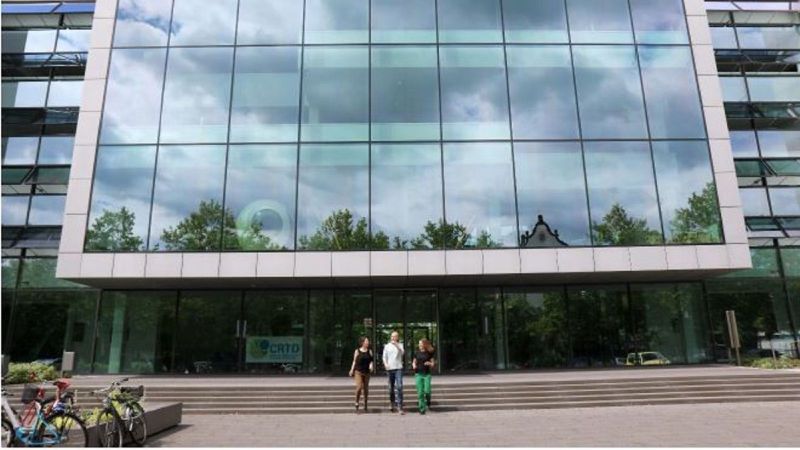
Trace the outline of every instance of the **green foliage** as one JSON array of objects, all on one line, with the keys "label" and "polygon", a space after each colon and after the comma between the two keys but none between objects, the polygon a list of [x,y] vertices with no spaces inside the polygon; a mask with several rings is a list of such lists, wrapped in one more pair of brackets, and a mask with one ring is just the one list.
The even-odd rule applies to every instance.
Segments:
[{"label": "green foliage", "polygon": [[123,206],[119,211],[105,210],[95,221],[87,231],[86,240],[86,250],[105,251],[134,251],[143,250],[144,244],[143,240],[134,234],[135,214]]},{"label": "green foliage", "polygon": [[[37,363],[10,363],[7,375],[4,382],[10,384],[14,384],[27,383],[32,381],[48,381],[57,379],[59,375],[53,366]],[[35,374],[33,380],[31,378],[31,373]]]},{"label": "green foliage", "polygon": [[438,222],[428,221],[424,227],[424,232],[411,241],[411,248],[416,249],[447,248],[461,248],[465,247],[470,237],[466,231],[466,227],[458,223],[446,223],[443,219],[439,219]]},{"label": "green foliage", "polygon": [[671,223],[671,240],[675,243],[712,243],[719,242],[721,236],[719,211],[715,186],[713,182],[709,182],[700,194],[693,193],[688,200],[688,207],[679,209]]},{"label": "green foliage", "polygon": [[595,244],[606,245],[615,245],[624,246],[650,244],[662,244],[662,239],[661,232],[649,228],[645,219],[639,219],[629,216],[627,212],[619,203],[615,203],[604,217],[602,222],[593,224],[593,231]]},{"label": "green foliage", "polygon": [[783,369],[800,368],[800,359],[785,358],[781,357],[775,359],[769,358],[763,358],[743,359],[742,364],[743,366],[765,369]]},{"label": "green foliage", "polygon": [[342,209],[334,212],[326,218],[315,233],[310,236],[301,236],[298,241],[299,249],[314,250],[341,250],[390,249],[390,239],[385,233],[379,232],[370,237],[366,218],[361,218],[355,222],[352,212],[347,209]]}]

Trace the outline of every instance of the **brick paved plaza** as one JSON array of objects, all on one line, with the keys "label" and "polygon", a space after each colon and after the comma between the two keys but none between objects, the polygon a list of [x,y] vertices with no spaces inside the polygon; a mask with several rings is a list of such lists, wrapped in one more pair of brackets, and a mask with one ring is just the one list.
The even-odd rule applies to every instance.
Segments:
[{"label": "brick paved plaza", "polygon": [[410,413],[404,416],[386,414],[352,415],[186,415],[180,427],[155,437],[148,443],[152,446],[307,446],[313,447],[352,446],[576,446],[769,446],[800,447],[800,402],[764,402],[759,403],[679,405],[537,410],[432,413],[424,416]]}]

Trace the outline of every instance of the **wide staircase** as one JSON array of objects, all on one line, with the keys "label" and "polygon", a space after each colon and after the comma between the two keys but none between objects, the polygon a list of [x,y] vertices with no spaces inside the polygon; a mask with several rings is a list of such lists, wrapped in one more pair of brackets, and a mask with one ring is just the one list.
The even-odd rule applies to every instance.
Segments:
[{"label": "wide staircase", "polygon": [[[460,382],[457,377],[434,377],[432,411],[459,411],[560,408],[709,403],[789,401],[800,401],[800,372],[766,372],[738,375],[723,375],[638,377],[633,372],[630,377],[608,379],[536,381],[536,374],[531,374],[530,381],[476,381]],[[251,381],[244,386],[237,386],[233,383],[213,384],[196,379],[189,383],[169,386],[149,385],[147,378],[131,381],[146,385],[146,400],[153,402],[183,402],[183,414],[289,414],[312,413],[353,413],[353,387],[345,379],[331,378],[329,382],[299,385],[269,385],[269,378],[262,386]],[[385,377],[374,377],[370,387],[370,410],[374,412],[389,410]],[[77,388],[79,403],[84,409],[95,407],[100,403],[90,395],[91,386],[81,382]],[[413,411],[416,402],[416,395],[412,377],[406,376],[404,393],[406,408]]]}]

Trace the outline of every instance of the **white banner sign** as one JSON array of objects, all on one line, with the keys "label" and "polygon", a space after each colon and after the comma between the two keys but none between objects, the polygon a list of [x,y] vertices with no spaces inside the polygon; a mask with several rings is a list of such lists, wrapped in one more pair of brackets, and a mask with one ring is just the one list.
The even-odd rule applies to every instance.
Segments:
[{"label": "white banner sign", "polygon": [[247,337],[246,348],[246,363],[302,363],[303,357],[303,337],[269,336],[251,336]]}]

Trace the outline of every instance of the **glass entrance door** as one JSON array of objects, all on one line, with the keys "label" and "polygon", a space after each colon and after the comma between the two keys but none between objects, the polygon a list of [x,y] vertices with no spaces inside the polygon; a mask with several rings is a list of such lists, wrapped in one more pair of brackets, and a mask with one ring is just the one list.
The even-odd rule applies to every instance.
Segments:
[{"label": "glass entrance door", "polygon": [[406,370],[411,367],[411,361],[420,339],[427,338],[438,350],[438,324],[436,310],[436,292],[427,290],[417,291],[391,290],[393,291],[378,291],[374,292],[375,318],[375,339],[374,346],[378,361],[377,368],[381,371],[385,371],[381,357],[384,347],[390,340],[391,333],[396,330],[400,335],[400,339],[405,351],[404,362]]},{"label": "glass entrance door", "polygon": [[304,372],[308,354],[308,344],[305,334],[307,299],[307,291],[254,291],[245,293],[243,307],[241,340],[242,351],[240,364],[243,372],[250,373],[277,374],[292,374]]}]

